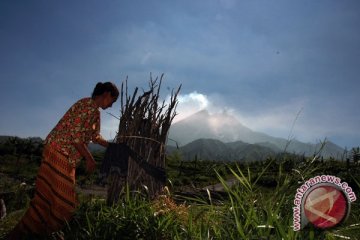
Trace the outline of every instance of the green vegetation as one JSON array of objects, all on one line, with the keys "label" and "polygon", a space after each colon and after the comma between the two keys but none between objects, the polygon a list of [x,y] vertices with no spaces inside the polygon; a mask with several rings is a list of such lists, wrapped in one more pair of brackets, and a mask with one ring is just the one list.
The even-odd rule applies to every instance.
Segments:
[{"label": "green vegetation", "polygon": [[[360,177],[358,173],[360,169],[358,162],[348,161],[338,161],[331,159],[306,158],[302,156],[287,154],[281,154],[263,161],[248,163],[220,162],[204,161],[197,158],[185,162],[179,152],[173,152],[167,159],[167,171],[169,179],[168,187],[164,190],[164,194],[153,200],[148,199],[146,193],[127,190],[125,195],[119,203],[113,206],[107,206],[105,201],[99,197],[80,196],[81,203],[75,217],[64,228],[65,239],[340,239],[346,237],[350,239],[359,239],[360,225],[360,204],[359,200],[352,203],[350,216],[343,224],[335,228],[323,231],[310,227],[298,232],[294,232],[292,227],[293,215],[292,211],[295,192],[307,179],[321,174],[334,175],[349,183],[359,199],[360,193]],[[25,153],[18,162],[29,167],[21,167],[19,171],[16,166],[16,155],[7,154],[0,156],[1,191],[9,189],[15,190],[8,205],[8,216],[0,222],[0,239],[14,226],[23,213],[32,193],[19,184],[25,179],[30,186],[37,172],[36,162],[29,159]],[[98,180],[97,173],[90,176],[85,175],[84,166],[79,166],[77,182],[84,185],[96,184]],[[198,190],[203,187],[220,182],[224,185],[224,196],[220,197],[209,191],[202,195]],[[227,179],[236,179],[238,184],[232,185],[228,184]],[[102,157],[102,153],[98,152],[94,154],[99,162]],[[181,192],[192,192],[192,195],[181,195]]]}]

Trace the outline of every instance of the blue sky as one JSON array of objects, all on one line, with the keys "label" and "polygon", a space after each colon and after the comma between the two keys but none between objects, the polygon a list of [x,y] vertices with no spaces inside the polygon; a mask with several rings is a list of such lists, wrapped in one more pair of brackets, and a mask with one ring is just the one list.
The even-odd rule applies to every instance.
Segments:
[{"label": "blue sky", "polygon": [[[163,93],[165,99],[169,89],[182,84],[181,101],[178,109],[179,119],[203,108],[213,111],[227,110],[238,117],[243,124],[256,131],[261,131],[274,136],[287,138],[296,119],[292,134],[296,139],[306,142],[318,142],[326,137],[340,146],[349,148],[360,145],[359,77],[360,73],[360,3],[355,0],[339,1],[333,0],[283,1],[191,0],[172,1],[106,0],[102,1],[2,0],[0,4],[0,102],[1,106],[0,135],[36,136],[45,137],[69,107],[78,99],[89,96],[98,81],[112,81],[119,85],[128,75],[130,91],[136,86],[147,88],[150,71],[155,76],[165,73]],[[102,133],[106,138],[115,137],[119,122],[102,110]],[[119,116],[120,104],[119,100],[109,112]]]}]

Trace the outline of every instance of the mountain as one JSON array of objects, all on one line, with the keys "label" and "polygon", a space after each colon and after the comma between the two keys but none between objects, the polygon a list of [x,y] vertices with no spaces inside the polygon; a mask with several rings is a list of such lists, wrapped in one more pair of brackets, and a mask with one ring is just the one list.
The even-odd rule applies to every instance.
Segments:
[{"label": "mountain", "polygon": [[[265,147],[275,152],[281,152],[285,150],[290,153],[303,154],[306,156],[310,156],[317,152],[321,148],[321,144],[304,143],[297,140],[293,140],[289,141],[282,138],[273,137],[263,133],[254,131],[240,123],[236,118],[225,111],[215,114],[210,114],[207,110],[202,110],[172,125],[169,132],[169,137],[177,142],[180,146],[184,146],[198,139],[212,139],[221,141],[223,143],[227,143],[240,141],[249,144],[255,144],[258,146]],[[321,154],[324,157],[333,157],[338,158],[342,156],[344,149],[331,142],[328,142],[323,148]],[[173,144],[170,141],[169,144]]]},{"label": "mountain", "polygon": [[267,147],[254,144],[245,143],[240,141],[225,143],[219,140],[213,139],[198,139],[184,146],[177,149],[173,147],[167,147],[167,152],[170,153],[174,151],[179,151],[185,160],[192,160],[196,158],[203,160],[226,161],[252,161],[263,160],[267,157],[276,155],[276,153],[271,149]]},{"label": "mountain", "polygon": [[227,161],[231,160],[231,155],[229,155],[229,150],[231,149],[222,142],[218,140],[212,139],[198,139],[180,148],[180,150],[185,159],[194,159],[195,157],[196,156],[202,159],[212,160],[210,159],[218,160],[222,160]]},{"label": "mountain", "polygon": [[246,142],[252,143],[256,140],[251,138],[261,139],[263,134],[259,134],[255,133],[250,129],[242,125],[237,119],[230,115],[225,112],[218,114],[210,115],[208,111],[202,110],[178,122],[173,124],[170,129],[169,136],[179,142],[180,145],[184,145],[196,139],[202,138],[211,139],[217,139],[224,142],[229,142],[233,141],[240,140],[241,136],[246,138]]},{"label": "mountain", "polygon": [[245,143],[241,141],[238,141],[234,142],[226,143],[226,145],[230,147],[232,155],[232,160],[236,160],[237,161],[242,160],[251,161],[264,160],[268,157],[271,156],[275,156],[278,151],[275,150],[267,146],[263,146],[258,144],[253,144]]}]

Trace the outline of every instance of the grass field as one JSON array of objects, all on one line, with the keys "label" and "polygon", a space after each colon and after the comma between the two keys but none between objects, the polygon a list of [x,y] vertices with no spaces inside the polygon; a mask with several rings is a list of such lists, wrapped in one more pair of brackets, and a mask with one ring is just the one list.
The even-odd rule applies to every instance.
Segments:
[{"label": "grass field", "polygon": [[[350,185],[357,196],[360,196],[360,184],[359,165],[349,165],[344,162],[332,160],[320,160],[287,154],[261,162],[247,163],[224,163],[204,161],[183,161],[179,155],[174,154],[168,157],[167,161],[168,185],[163,194],[154,200],[148,199],[145,191],[131,191],[127,189],[126,193],[118,204],[108,207],[105,200],[100,197],[81,195],[79,197],[81,203],[72,221],[67,224],[63,231],[66,239],[360,239],[360,205],[358,200],[351,204],[351,211],[347,220],[338,227],[327,230],[320,230],[309,226],[300,231],[293,231],[293,203],[296,190],[308,179],[317,175],[327,174],[339,177]],[[30,186],[36,174],[36,164],[29,163],[28,167],[17,168],[10,156],[1,158],[0,172],[2,177],[0,183],[1,190],[10,189],[14,191],[12,198],[8,205],[8,216],[0,222],[0,238],[4,237],[6,233],[14,226],[24,212],[31,196],[25,187],[19,187],[19,183],[24,179]],[[224,194],[222,198],[217,197],[210,191],[202,195],[196,190],[221,181],[224,187]],[[97,183],[97,175],[85,176],[82,166],[78,170],[78,182],[84,185]],[[230,178],[236,179],[238,183],[230,187],[225,181]],[[193,191],[192,195],[180,195],[185,192]],[[14,182],[12,176],[16,173],[19,177]],[[99,162],[102,156],[98,152],[97,158]],[[25,164],[27,160],[22,158],[21,163]]]}]

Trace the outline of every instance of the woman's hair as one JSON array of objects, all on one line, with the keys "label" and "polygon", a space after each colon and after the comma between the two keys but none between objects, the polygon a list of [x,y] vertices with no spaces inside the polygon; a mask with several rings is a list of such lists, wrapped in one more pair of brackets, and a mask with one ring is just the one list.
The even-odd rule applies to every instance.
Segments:
[{"label": "woman's hair", "polygon": [[106,92],[110,92],[112,97],[116,98],[117,99],[119,95],[119,93],[118,89],[115,84],[111,83],[112,82],[108,82],[102,83],[103,82],[98,82],[95,87],[93,91],[92,96],[93,99],[97,96],[101,95]]}]

